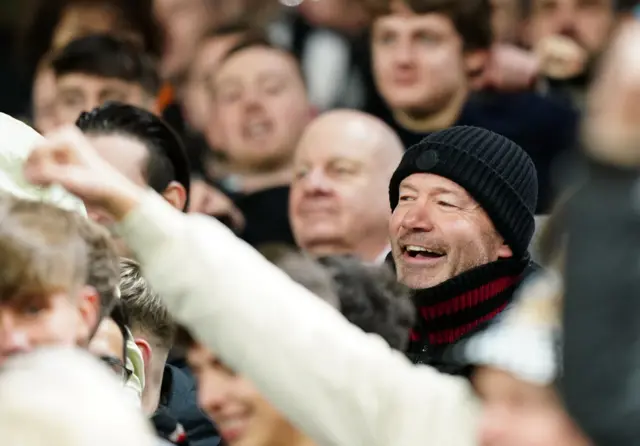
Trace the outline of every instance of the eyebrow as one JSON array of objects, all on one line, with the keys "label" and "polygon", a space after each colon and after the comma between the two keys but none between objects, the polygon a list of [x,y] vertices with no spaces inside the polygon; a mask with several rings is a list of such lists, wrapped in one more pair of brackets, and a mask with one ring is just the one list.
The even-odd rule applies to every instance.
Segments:
[{"label": "eyebrow", "polygon": [[412,192],[419,192],[417,187],[416,187],[411,184],[406,184],[400,184],[399,189],[400,190],[407,189],[411,191]]}]

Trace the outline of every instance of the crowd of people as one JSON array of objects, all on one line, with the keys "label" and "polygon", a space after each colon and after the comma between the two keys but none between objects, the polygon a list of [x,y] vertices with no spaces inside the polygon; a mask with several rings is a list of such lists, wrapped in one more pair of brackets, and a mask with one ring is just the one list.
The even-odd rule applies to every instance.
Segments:
[{"label": "crowd of people", "polygon": [[640,312],[634,296],[638,286],[638,168],[640,164],[640,28],[635,0],[300,0],[45,0],[35,9],[25,44],[33,66],[32,114],[28,118],[0,115],[0,439],[9,446],[189,445],[194,446],[406,446],[628,446],[640,441],[638,383]]}]

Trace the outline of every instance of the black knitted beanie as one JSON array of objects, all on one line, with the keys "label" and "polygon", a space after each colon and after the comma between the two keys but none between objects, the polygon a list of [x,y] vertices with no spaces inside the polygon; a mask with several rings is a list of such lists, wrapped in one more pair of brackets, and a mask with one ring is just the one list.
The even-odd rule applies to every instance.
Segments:
[{"label": "black knitted beanie", "polygon": [[537,201],[538,187],[536,170],[533,162],[527,153],[514,142],[505,137],[485,129],[469,126],[457,126],[430,134],[419,143],[413,146],[406,152],[391,179],[389,191],[391,208],[395,209],[399,199],[399,185],[407,177],[416,173],[432,173],[448,179],[463,187],[480,205],[489,216],[497,230],[512,250],[516,259],[526,255],[535,226],[534,217]]}]

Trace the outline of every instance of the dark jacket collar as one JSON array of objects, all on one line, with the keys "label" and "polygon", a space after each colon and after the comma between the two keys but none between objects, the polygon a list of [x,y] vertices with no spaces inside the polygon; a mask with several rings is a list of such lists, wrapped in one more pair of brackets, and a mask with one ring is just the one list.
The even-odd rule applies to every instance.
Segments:
[{"label": "dark jacket collar", "polygon": [[413,299],[419,319],[410,334],[410,344],[406,354],[415,362],[428,364],[448,373],[458,373],[463,365],[458,364],[451,368],[446,359],[448,349],[462,339],[471,336],[487,327],[511,302],[516,289],[529,272],[538,267],[527,258],[521,259],[510,259],[500,260],[475,268],[431,288],[418,290],[413,293]]}]

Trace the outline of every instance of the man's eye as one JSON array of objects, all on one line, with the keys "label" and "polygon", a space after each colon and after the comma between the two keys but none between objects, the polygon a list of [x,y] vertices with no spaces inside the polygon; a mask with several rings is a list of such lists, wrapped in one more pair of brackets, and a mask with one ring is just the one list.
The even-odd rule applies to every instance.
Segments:
[{"label": "man's eye", "polygon": [[406,195],[402,195],[399,197],[399,201],[414,201],[415,199],[414,197]]}]

